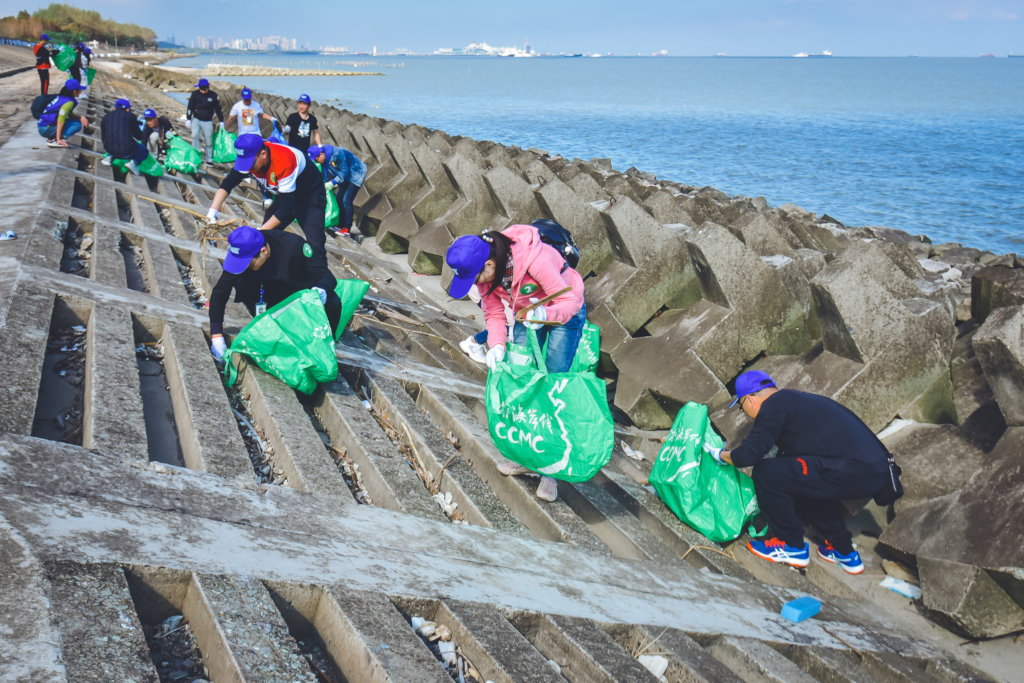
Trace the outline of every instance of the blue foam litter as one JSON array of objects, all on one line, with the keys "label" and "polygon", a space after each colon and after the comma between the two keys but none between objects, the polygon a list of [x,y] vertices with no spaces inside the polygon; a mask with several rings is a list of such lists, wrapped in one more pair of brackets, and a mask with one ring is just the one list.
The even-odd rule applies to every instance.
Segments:
[{"label": "blue foam litter", "polygon": [[814,616],[819,613],[821,606],[821,602],[813,597],[805,596],[786,603],[782,606],[781,614],[784,618],[797,623]]}]

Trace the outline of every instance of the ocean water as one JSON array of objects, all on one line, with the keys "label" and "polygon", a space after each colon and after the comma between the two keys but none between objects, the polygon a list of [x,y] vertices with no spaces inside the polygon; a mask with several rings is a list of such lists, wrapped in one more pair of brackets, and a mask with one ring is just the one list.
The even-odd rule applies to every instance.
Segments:
[{"label": "ocean water", "polygon": [[293,98],[304,92],[319,101],[338,100],[349,110],[444,130],[449,133],[525,147],[537,147],[572,158],[611,157],[615,169],[635,168],[696,187],[710,185],[732,195],[764,196],[772,206],[791,202],[816,213],[827,213],[849,225],[882,225],[928,236],[935,242],[953,241],[996,252],[1024,252],[1024,59],[910,58],[614,58],[340,57],[268,54],[241,56],[201,55],[168,63],[201,68],[215,62],[384,72],[384,76],[334,77],[256,77],[223,79]]}]

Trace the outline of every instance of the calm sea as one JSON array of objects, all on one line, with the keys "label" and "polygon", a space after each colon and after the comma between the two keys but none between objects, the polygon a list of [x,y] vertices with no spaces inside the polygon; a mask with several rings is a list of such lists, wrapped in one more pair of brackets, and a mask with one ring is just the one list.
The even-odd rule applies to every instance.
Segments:
[{"label": "calm sea", "polygon": [[200,67],[216,62],[384,72],[384,77],[254,77],[228,80],[293,98],[304,92],[320,102],[337,99],[349,110],[445,130],[449,133],[526,147],[537,147],[572,158],[611,157],[615,169],[635,168],[694,186],[710,185],[730,194],[764,196],[773,206],[791,202],[816,213],[827,213],[849,225],[883,225],[929,236],[935,242],[954,241],[997,252],[1024,252],[1024,59],[896,58],[627,58],[339,57],[267,54],[246,56],[201,55],[168,64]]}]

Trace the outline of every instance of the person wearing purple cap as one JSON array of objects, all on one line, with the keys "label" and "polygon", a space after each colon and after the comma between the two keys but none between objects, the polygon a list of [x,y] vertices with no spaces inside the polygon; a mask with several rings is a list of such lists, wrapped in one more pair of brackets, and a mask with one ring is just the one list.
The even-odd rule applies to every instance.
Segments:
[{"label": "person wearing purple cap", "polygon": [[166,135],[173,130],[172,124],[167,117],[158,115],[156,111],[150,108],[144,111],[143,116],[144,121],[142,130],[148,150],[155,158],[164,153],[167,148]]},{"label": "person wearing purple cap", "polygon": [[204,160],[208,163],[212,162],[213,120],[215,114],[219,120],[222,128],[225,120],[221,107],[218,94],[210,89],[209,81],[205,78],[200,78],[196,86],[197,90],[192,92],[188,101],[186,109],[186,127],[192,130],[192,145],[196,150],[200,150],[201,139],[205,145]]},{"label": "person wearing purple cap", "polygon": [[284,134],[288,134],[288,145],[305,152],[309,149],[311,141],[315,139],[316,145],[322,145],[317,118],[308,111],[312,100],[306,93],[299,96],[297,105],[298,111],[290,114],[283,129]]},{"label": "person wearing purple cap", "polygon": [[340,320],[341,302],[335,290],[338,283],[324,261],[316,258],[310,245],[297,235],[281,231],[261,231],[249,226],[241,226],[232,231],[228,238],[228,253],[223,263],[223,273],[211,292],[209,311],[211,338],[211,352],[217,360],[221,359],[227,347],[223,329],[224,311],[233,289],[236,294],[236,301],[242,303],[254,317],[302,289],[314,289],[319,294],[332,329],[336,330]]},{"label": "person wearing purple cap", "polygon": [[235,126],[238,136],[252,133],[263,136],[260,129],[259,118],[275,123],[277,119],[265,113],[259,103],[252,99],[252,90],[244,86],[241,92],[241,100],[235,103],[229,112],[228,130]]},{"label": "person wearing purple cap", "polygon": [[77,104],[77,99],[86,88],[75,79],[68,79],[58,95],[46,105],[38,121],[38,131],[40,135],[47,139],[47,147],[68,147],[67,138],[83,129],[89,127],[89,122],[85,116],[78,116],[76,120],[72,119],[73,110]]},{"label": "person wearing purple cap", "polygon": [[705,444],[704,448],[719,464],[753,468],[752,476],[759,507],[775,537],[749,541],[747,547],[754,554],[769,561],[805,568],[810,562],[809,545],[804,539],[804,523],[811,523],[824,538],[817,548],[818,557],[828,562],[838,564],[849,574],[859,574],[865,568],[842,518],[840,500],[874,497],[878,501],[890,502],[903,491],[898,482],[899,471],[887,449],[869,428],[850,410],[828,397],[778,387],[767,373],[751,369],[736,379],[736,398],[730,407],[738,404],[743,412],[754,421],[752,430],[737,448],[726,450]]},{"label": "person wearing purple cap", "polygon": [[83,43],[79,43],[74,47],[75,59],[68,71],[69,75],[80,82],[84,82],[83,77],[89,61],[87,54],[87,49]]},{"label": "person wearing purple cap", "polygon": [[365,164],[349,150],[339,147],[314,145],[308,149],[308,156],[321,167],[325,191],[336,191],[336,198],[341,214],[338,228],[334,235],[349,235],[353,224],[354,214],[354,199],[362,185],[367,169]]},{"label": "person wearing purple cap", "polygon": [[227,174],[215,194],[207,215],[208,221],[216,221],[220,210],[231,191],[247,177],[251,177],[265,194],[272,193],[277,195],[266,210],[260,230],[284,230],[295,219],[318,257],[326,262],[324,223],[327,200],[320,174],[299,150],[283,144],[268,142],[257,134],[240,135],[235,143],[236,159],[233,169]]},{"label": "person wearing purple cap", "polygon": [[109,157],[104,158],[103,163],[109,165],[111,159],[129,160],[125,165],[132,173],[139,175],[138,165],[147,159],[149,152],[146,146],[143,132],[139,127],[137,118],[131,113],[131,105],[129,100],[121,98],[115,101],[115,107],[103,117],[100,124],[102,144]]},{"label": "person wearing purple cap", "polygon": [[36,62],[35,67],[39,76],[41,89],[41,95],[48,95],[48,90],[50,77],[49,72],[51,65],[51,58],[61,51],[56,48],[50,43],[49,35],[44,33],[40,36],[40,41],[33,47],[33,51]]},{"label": "person wearing purple cap", "polygon": [[[507,304],[515,314],[550,296],[554,299],[527,311],[526,324],[537,330],[538,340],[543,348],[546,343],[546,368],[551,373],[567,372],[571,366],[586,322],[583,279],[556,249],[542,241],[534,225],[513,225],[500,232],[495,231],[458,237],[447,250],[445,259],[453,274],[448,290],[450,296],[459,299],[464,298],[475,283],[478,287],[487,330],[487,365],[492,370],[505,358],[508,333],[504,309]],[[557,480],[542,475],[536,495],[543,500],[554,501],[557,497]],[[506,460],[498,464],[499,471],[508,476],[529,471],[515,463]],[[516,322],[513,328],[513,339],[518,344],[527,344],[527,331],[524,323]]]}]

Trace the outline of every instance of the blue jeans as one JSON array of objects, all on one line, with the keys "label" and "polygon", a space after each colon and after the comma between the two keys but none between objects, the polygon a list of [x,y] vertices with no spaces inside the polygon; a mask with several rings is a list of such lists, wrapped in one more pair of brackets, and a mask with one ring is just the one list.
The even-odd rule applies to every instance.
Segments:
[{"label": "blue jeans", "polygon": [[336,197],[341,213],[339,227],[351,229],[353,223],[354,213],[353,201],[359,190],[360,186],[347,181],[339,184],[336,193]]},{"label": "blue jeans", "polygon": [[[66,139],[79,132],[82,127],[81,122],[77,119],[66,121],[61,132],[62,139]],[[56,137],[56,124],[48,126],[38,126],[38,131],[40,135],[48,140]]]},{"label": "blue jeans", "polygon": [[[567,372],[571,366],[579,344],[586,321],[586,305],[584,304],[578,313],[563,325],[557,326],[545,326],[536,332],[542,349],[546,339],[547,345],[546,366],[549,373]],[[518,344],[527,345],[527,330],[522,323],[517,322],[513,329],[513,341]]]}]

